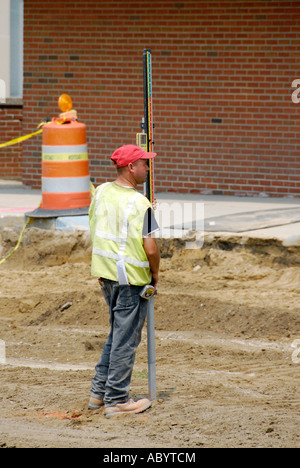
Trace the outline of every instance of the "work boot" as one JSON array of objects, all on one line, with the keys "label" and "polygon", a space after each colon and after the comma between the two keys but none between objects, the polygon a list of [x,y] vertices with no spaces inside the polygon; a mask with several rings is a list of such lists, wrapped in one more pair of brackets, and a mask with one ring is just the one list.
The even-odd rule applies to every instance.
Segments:
[{"label": "work boot", "polygon": [[90,400],[88,405],[88,409],[91,410],[95,410],[100,409],[103,405],[104,407],[104,403],[103,399],[98,398],[94,397],[90,397]]},{"label": "work boot", "polygon": [[142,399],[135,402],[132,398],[125,403],[116,404],[115,406],[109,406],[105,408],[105,414],[107,419],[109,419],[117,415],[122,414],[134,414],[141,413],[150,408],[152,404],[150,400],[148,399]]}]

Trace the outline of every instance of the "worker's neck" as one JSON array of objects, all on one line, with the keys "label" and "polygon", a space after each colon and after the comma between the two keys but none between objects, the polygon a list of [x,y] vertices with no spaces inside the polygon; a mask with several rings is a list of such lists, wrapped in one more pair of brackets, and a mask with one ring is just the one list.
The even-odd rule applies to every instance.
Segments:
[{"label": "worker's neck", "polygon": [[121,186],[123,187],[127,187],[136,189],[137,187],[135,180],[130,177],[125,176],[123,175],[119,175],[115,181],[116,184]]}]

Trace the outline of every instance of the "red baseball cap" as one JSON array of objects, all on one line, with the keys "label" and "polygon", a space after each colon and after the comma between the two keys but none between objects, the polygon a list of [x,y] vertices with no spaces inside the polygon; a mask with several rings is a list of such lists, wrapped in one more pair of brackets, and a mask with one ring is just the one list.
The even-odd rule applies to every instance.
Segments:
[{"label": "red baseball cap", "polygon": [[157,154],[155,153],[146,152],[139,147],[134,145],[124,145],[119,148],[112,154],[111,159],[115,164],[119,168],[127,166],[127,165],[136,161],[140,159],[144,159],[146,160],[154,158]]}]

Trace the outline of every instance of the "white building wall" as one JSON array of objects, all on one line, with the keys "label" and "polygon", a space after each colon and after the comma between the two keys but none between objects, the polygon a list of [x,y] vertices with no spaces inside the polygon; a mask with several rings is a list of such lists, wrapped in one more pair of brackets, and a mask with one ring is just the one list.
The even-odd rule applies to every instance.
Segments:
[{"label": "white building wall", "polygon": [[[0,79],[3,82],[0,82],[0,100],[10,96],[10,0],[0,0],[0,59]],[[6,97],[1,95],[5,91]],[[3,83],[4,80],[5,86]]]}]

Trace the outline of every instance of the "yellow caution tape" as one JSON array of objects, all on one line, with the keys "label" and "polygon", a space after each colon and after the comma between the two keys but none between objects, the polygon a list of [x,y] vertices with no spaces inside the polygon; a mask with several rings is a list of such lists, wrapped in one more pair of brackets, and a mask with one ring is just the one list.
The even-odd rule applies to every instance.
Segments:
[{"label": "yellow caution tape", "polygon": [[29,224],[31,224],[34,220],[33,218],[29,218],[25,224],[22,230],[17,243],[13,250],[5,257],[0,261],[0,265],[4,263],[7,259],[11,257],[16,250],[18,249],[22,240],[23,235],[25,231],[25,230]]},{"label": "yellow caution tape", "polygon": [[[5,257],[4,258],[0,260],[0,265],[2,264],[12,256],[18,249],[20,245],[25,231],[28,226],[29,225],[35,221],[35,219],[33,218],[29,218],[23,227],[17,243],[13,250]],[[91,197],[93,198],[95,194],[95,187],[91,181],[90,182],[90,187]]]},{"label": "yellow caution tape", "polygon": [[2,148],[14,145],[22,142],[32,137],[42,133],[44,131],[41,129],[28,135],[22,136],[23,137],[16,138],[8,142],[0,144],[0,148]]},{"label": "yellow caution tape", "polygon": [[[0,260],[0,266],[13,255],[18,249],[20,245],[25,231],[28,226],[35,221],[34,218],[29,218],[23,227],[21,232],[17,243],[13,250],[5,257]],[[43,132],[43,129],[41,129],[28,135],[23,136],[2,144],[0,144],[0,148],[2,148],[14,145],[24,141]],[[88,159],[88,153],[82,153],[80,154],[68,155],[62,154],[54,155],[55,159],[62,160],[72,160],[76,155],[76,159]],[[93,197],[95,193],[95,187],[90,180],[90,186],[91,196]],[[43,154],[43,160],[53,160],[49,157],[53,155]],[[41,127],[49,122],[43,122],[37,127]],[[62,123],[64,122],[59,122]]]}]

